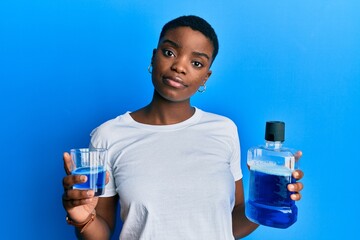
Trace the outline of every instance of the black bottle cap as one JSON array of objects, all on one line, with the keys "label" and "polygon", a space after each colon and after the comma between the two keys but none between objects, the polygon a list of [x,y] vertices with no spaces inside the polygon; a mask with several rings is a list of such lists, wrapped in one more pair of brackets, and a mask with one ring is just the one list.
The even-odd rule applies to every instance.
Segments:
[{"label": "black bottle cap", "polygon": [[279,141],[283,142],[284,141],[285,129],[285,123],[281,121],[268,121],[267,123],[266,121],[265,139],[267,141]]}]

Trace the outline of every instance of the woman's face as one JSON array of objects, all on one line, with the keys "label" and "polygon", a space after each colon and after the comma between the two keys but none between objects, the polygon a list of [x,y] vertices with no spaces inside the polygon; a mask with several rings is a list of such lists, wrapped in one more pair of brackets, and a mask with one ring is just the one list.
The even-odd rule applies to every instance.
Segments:
[{"label": "woman's face", "polygon": [[188,27],[179,27],[174,29],[169,30],[159,42],[158,47],[154,52],[152,60],[153,69],[152,76],[152,81],[156,91],[164,98],[170,101],[178,102],[188,100],[197,91],[200,86],[204,84],[211,75],[211,71],[209,70],[212,60],[213,46],[210,40],[204,36],[201,32],[195,31]]}]

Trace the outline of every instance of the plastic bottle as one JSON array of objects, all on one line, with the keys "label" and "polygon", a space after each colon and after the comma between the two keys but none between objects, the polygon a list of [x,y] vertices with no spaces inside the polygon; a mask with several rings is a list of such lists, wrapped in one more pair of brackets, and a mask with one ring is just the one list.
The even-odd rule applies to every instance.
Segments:
[{"label": "plastic bottle", "polygon": [[291,192],[287,190],[287,185],[296,181],[291,175],[295,168],[295,162],[294,151],[283,147],[285,131],[285,123],[280,121],[271,121],[266,123],[265,138],[266,144],[248,149],[247,162],[250,169],[249,194],[249,198],[246,207],[246,215],[248,219],[258,224],[278,228],[287,228],[296,222],[298,209],[294,201],[290,199]]}]

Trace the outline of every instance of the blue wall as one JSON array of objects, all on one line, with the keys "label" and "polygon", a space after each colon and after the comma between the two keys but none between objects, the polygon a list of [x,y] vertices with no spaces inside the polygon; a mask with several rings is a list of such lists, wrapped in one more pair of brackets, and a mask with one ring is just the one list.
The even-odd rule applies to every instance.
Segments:
[{"label": "blue wall", "polygon": [[[213,74],[207,85],[207,92],[194,96],[193,105],[228,116],[237,123],[242,145],[242,158],[246,158],[246,148],[263,142],[264,121],[278,119],[287,123],[286,145],[299,148],[305,153],[300,166],[305,171],[303,199],[299,204],[299,221],[289,229],[283,230],[261,227],[246,239],[320,239],[341,239],[345,232],[349,237],[343,239],[354,239],[357,226],[355,221],[360,213],[357,197],[359,160],[357,141],[360,135],[360,29],[359,0],[293,1],[284,0],[270,1],[199,1],[195,0],[173,1],[68,0],[0,0],[0,71],[1,137],[3,173],[0,180],[5,190],[1,192],[2,220],[0,231],[3,239],[65,239],[74,239],[72,228],[67,226],[61,203],[63,169],[62,152],[74,147],[87,146],[90,131],[99,124],[128,110],[134,110],[148,103],[153,92],[147,68],[161,28],[166,21],[183,14],[197,14],[208,20],[218,32],[220,43],[220,52],[213,66]],[[244,180],[247,192],[247,172],[243,160]]]}]

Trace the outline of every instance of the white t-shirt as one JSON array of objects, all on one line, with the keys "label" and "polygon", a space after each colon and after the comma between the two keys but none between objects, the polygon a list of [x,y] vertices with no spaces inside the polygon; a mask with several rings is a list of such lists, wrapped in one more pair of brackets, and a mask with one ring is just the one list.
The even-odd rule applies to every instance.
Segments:
[{"label": "white t-shirt", "polygon": [[128,112],[102,124],[92,132],[91,144],[95,147],[104,147],[108,149],[109,157],[108,171],[110,172],[110,180],[106,187],[104,197],[119,194],[120,198],[121,216],[123,223],[120,239],[125,240],[185,240],[213,240],[233,240],[231,212],[234,206],[235,196],[235,182],[243,177],[240,166],[240,148],[238,134],[236,126],[230,119],[216,114],[208,113],[196,108],[195,114],[190,118],[180,123],[169,125],[147,125],[134,121]]}]

